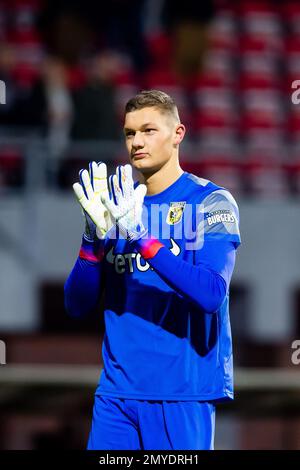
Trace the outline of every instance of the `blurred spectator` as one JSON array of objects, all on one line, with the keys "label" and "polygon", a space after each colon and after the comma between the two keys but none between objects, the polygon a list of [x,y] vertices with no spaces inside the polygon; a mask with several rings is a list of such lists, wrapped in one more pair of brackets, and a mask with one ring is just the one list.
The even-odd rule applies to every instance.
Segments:
[{"label": "blurred spectator", "polygon": [[44,62],[41,73],[41,79],[37,81],[33,88],[31,95],[28,101],[28,123],[39,127],[44,135],[49,139],[50,151],[55,155],[59,155],[64,149],[68,142],[70,134],[73,112],[73,107],[71,95],[67,81],[67,71],[65,65],[58,59],[49,57]]},{"label": "blurred spectator", "polygon": [[23,105],[25,98],[24,91],[19,87],[14,79],[14,71],[16,63],[16,57],[13,48],[7,43],[3,43],[0,47],[0,80],[4,81],[6,89],[6,104],[0,106],[0,125],[16,126],[23,123],[24,116],[23,109]]},{"label": "blurred spectator", "polygon": [[99,3],[99,15],[97,15],[97,20],[99,17],[99,26],[106,36],[106,47],[130,54],[135,71],[139,75],[146,71],[149,64],[149,55],[144,33],[145,19],[145,0],[111,0],[108,2]]},{"label": "blurred spectator", "polygon": [[116,73],[117,63],[112,54],[107,52],[94,56],[88,65],[87,74],[87,84],[74,92],[74,120],[71,135],[73,139],[84,140],[82,139],[99,140],[97,139],[112,140],[120,138],[118,119],[116,114],[115,91],[113,84],[113,78]]},{"label": "blurred spectator", "polygon": [[179,0],[165,0],[162,12],[163,21],[167,29],[173,36],[173,56],[175,72],[182,77],[189,77],[200,72],[201,68],[203,56],[207,47],[207,25],[214,16],[215,12],[214,3],[212,0],[207,0],[204,2],[196,2],[193,0],[186,0],[183,2]]},{"label": "blurred spectator", "polygon": [[62,58],[70,64],[76,63],[90,48],[93,43],[99,49],[111,49],[127,54],[131,57],[133,65],[137,73],[143,72],[148,64],[149,60],[146,43],[144,37],[144,10],[145,0],[111,0],[107,2],[91,2],[87,5],[81,0],[63,0],[59,2],[53,2],[49,0],[45,2],[45,7],[40,19],[39,27],[51,52]]},{"label": "blurred spectator", "polygon": [[85,2],[78,0],[68,1],[70,0],[63,0],[59,2],[54,2],[49,0],[45,0],[43,10],[40,15],[38,22],[39,29],[45,43],[50,53],[59,58],[69,65],[77,64],[83,54],[84,55],[92,43],[93,38],[92,29],[90,23],[90,12],[93,8],[93,4],[87,6]]}]

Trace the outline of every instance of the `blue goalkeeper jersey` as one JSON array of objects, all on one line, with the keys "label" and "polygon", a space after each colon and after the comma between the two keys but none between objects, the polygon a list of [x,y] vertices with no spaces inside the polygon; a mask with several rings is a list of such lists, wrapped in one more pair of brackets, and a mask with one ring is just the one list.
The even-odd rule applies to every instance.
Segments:
[{"label": "blue goalkeeper jersey", "polygon": [[[149,234],[134,242],[112,236],[98,242],[96,258],[93,242],[84,241],[80,253],[81,263],[87,262],[89,266],[79,268],[97,271],[98,278],[92,285],[99,283],[105,290],[105,332],[102,348],[103,367],[96,393],[105,396],[151,400],[225,400],[233,398],[233,365],[231,332],[229,314],[229,285],[234,266],[236,249],[240,243],[238,207],[232,195],[225,189],[209,181],[184,172],[173,184],[159,194],[144,197],[143,220]],[[72,282],[70,277],[66,290],[71,296]]]}]

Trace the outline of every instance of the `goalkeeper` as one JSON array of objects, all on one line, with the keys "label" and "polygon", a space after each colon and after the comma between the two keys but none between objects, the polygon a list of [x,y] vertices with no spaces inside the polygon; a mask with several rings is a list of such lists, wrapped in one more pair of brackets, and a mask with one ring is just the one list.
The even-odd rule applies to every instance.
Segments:
[{"label": "goalkeeper", "polygon": [[[232,345],[229,312],[229,286],[235,262],[236,250],[240,243],[238,207],[232,195],[225,189],[207,180],[182,170],[179,161],[179,146],[184,137],[185,127],[180,121],[177,108],[172,98],[163,92],[155,90],[141,92],[128,101],[125,110],[124,134],[131,165],[118,166],[115,175],[107,177],[106,164],[91,162],[88,170],[80,170],[80,183],[75,183],[73,187],[86,218],[86,227],[77,261],[65,284],[65,306],[71,316],[81,316],[87,314],[96,306],[103,289],[105,293],[105,333],[102,346],[103,368],[95,394],[92,423],[87,448],[93,450],[133,449],[154,450],[197,450],[214,448],[215,417],[216,403],[233,400],[233,374]],[[136,170],[139,181],[133,182],[132,167]]]}]

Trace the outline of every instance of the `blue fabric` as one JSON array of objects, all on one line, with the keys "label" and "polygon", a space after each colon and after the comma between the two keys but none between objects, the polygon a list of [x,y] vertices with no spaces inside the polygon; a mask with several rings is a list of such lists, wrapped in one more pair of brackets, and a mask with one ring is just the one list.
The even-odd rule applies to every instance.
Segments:
[{"label": "blue fabric", "polygon": [[[148,260],[149,263],[166,283],[172,287],[177,293],[193,302],[208,313],[214,313],[220,308],[225,298],[234,266],[235,260],[235,249],[232,242],[217,241],[206,244],[201,251],[201,262],[195,265],[176,257],[165,247],[161,248],[155,257]],[[140,245],[141,240],[137,241],[136,246]]]},{"label": "blue fabric", "polygon": [[82,257],[92,258],[96,248],[99,249],[99,245],[104,242],[100,241],[96,242],[90,241],[83,237],[82,242],[81,251],[80,249],[81,256],[78,257],[74,266],[64,285],[64,301],[66,310],[72,317],[81,317],[87,314],[96,307],[98,301],[101,293],[102,269],[103,264],[98,261],[90,261]]},{"label": "blue fabric", "polygon": [[[177,181],[160,194],[145,197],[143,222],[152,236],[156,237],[163,246],[150,259],[144,259],[142,254],[147,247],[143,246],[145,240],[130,243],[122,238],[105,240],[105,255],[102,262],[84,266],[85,281],[81,284],[82,266],[75,267],[66,284],[66,295],[69,313],[79,315],[87,312],[99,296],[101,286],[105,285],[105,332],[102,349],[102,354],[104,366],[96,392],[103,397],[146,400],[207,401],[222,401],[233,399],[232,343],[229,315],[229,287],[235,261],[235,251],[240,243],[238,208],[231,194],[223,188],[185,172]],[[178,237],[180,223],[189,227],[191,232]],[[157,204],[163,209],[159,215],[151,213]],[[187,243],[196,239],[200,242],[195,246]],[[89,307],[84,306],[85,298]],[[72,292],[76,298],[73,303]]]},{"label": "blue fabric", "polygon": [[160,401],[146,401],[105,397],[95,395],[92,424],[87,446],[87,450],[212,450],[214,446],[215,416],[215,405],[209,402],[179,401],[174,402]]}]

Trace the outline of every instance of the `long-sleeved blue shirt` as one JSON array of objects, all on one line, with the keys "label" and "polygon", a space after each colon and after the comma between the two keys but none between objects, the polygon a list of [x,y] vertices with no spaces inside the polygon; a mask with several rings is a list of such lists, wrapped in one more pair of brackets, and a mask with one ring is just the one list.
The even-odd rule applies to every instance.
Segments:
[{"label": "long-sleeved blue shirt", "polygon": [[71,315],[78,316],[86,314],[96,305],[102,289],[105,288],[105,334],[102,349],[104,366],[96,393],[109,396],[143,399],[178,400],[221,400],[233,398],[232,347],[229,314],[229,285],[235,262],[235,251],[240,243],[238,209],[235,201],[228,191],[208,181],[185,172],[176,182],[159,194],[145,197],[143,219],[149,234],[136,242],[128,242],[122,238],[115,239],[113,230],[104,241],[90,242],[84,239],[77,261],[65,285],[65,305]]}]

